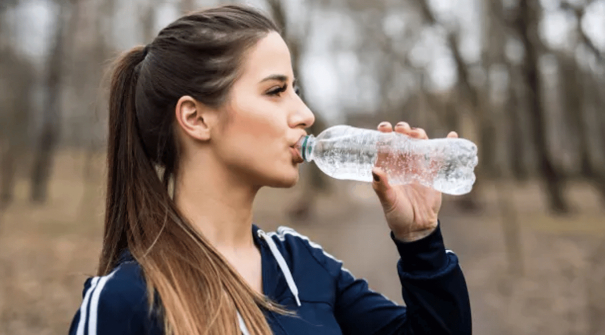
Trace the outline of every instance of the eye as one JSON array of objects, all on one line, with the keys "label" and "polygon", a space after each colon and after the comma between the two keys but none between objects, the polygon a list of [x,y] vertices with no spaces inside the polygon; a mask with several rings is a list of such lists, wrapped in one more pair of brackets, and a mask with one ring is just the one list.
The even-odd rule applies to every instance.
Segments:
[{"label": "eye", "polygon": [[281,93],[285,92],[287,89],[287,84],[284,84],[283,86],[275,88],[267,92],[267,95],[274,96],[275,96],[279,97]]},{"label": "eye", "polygon": [[299,86],[294,86],[294,90],[297,95],[302,97],[302,94]]}]

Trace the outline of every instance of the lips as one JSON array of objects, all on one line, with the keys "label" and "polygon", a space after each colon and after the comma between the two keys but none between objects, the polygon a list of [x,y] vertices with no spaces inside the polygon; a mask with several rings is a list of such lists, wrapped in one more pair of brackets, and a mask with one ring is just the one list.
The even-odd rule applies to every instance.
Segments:
[{"label": "lips", "polygon": [[308,135],[306,134],[308,133],[304,132],[297,138],[295,142],[288,142],[292,144],[289,146],[296,148],[298,146],[299,148],[301,144],[303,139]]},{"label": "lips", "polygon": [[294,147],[290,147],[290,150],[293,156],[293,162],[296,163],[303,163],[304,161],[304,160],[300,155],[299,151]]}]

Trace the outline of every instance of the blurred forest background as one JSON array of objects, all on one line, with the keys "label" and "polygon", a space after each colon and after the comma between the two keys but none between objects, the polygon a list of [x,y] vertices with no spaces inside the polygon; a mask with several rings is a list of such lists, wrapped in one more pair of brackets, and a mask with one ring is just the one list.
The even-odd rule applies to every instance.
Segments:
[{"label": "blurred forest background", "polygon": [[[605,0],[261,0],[245,2],[270,14],[283,29],[305,99],[318,118],[310,133],[316,134],[331,125],[344,123],[373,129],[383,119],[394,123],[401,120],[426,129],[430,137],[444,137],[451,129],[478,144],[480,163],[473,192],[464,197],[446,197],[441,217],[447,246],[459,255],[471,294],[475,334],[605,334],[605,125]],[[186,12],[227,2],[204,0],[0,0],[0,334],[64,334],[80,302],[83,281],[95,268],[101,241],[107,96],[102,80],[112,57],[137,44],[148,44],[162,27]],[[289,190],[264,190],[257,202],[255,222],[268,229],[278,225],[290,225],[323,245],[357,275],[368,279],[372,287],[401,302],[395,269],[396,251],[390,242],[381,211],[368,184],[330,180],[312,165],[303,165],[300,184]]]}]

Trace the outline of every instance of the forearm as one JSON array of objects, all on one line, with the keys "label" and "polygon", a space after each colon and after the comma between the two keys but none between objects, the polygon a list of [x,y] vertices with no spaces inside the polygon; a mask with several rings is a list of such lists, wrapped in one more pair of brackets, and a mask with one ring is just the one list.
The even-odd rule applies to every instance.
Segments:
[{"label": "forearm", "polygon": [[471,318],[468,291],[463,274],[458,264],[458,258],[450,250],[446,252],[439,227],[420,239],[409,242],[403,242],[392,235],[401,257],[397,267],[402,287],[402,295],[407,307],[407,313],[406,324],[401,326],[397,333],[402,334],[404,329],[412,329],[413,333],[428,334],[471,334]]}]

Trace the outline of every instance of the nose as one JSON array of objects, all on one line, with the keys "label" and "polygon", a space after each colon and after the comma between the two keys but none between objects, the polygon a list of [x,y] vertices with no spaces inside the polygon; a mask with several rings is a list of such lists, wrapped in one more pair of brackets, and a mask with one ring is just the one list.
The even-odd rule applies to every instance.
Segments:
[{"label": "nose", "polygon": [[315,121],[315,117],[313,113],[299,96],[296,96],[295,103],[293,107],[293,111],[294,111],[291,115],[290,123],[291,127],[295,128],[299,127],[306,128],[310,127]]}]

